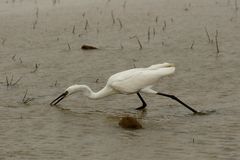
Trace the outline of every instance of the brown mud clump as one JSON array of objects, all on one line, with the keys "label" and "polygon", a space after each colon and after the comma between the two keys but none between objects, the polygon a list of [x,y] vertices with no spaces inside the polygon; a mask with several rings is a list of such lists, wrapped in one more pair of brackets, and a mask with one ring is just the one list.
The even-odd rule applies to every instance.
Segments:
[{"label": "brown mud clump", "polygon": [[143,128],[141,124],[138,122],[136,118],[127,116],[128,117],[122,117],[120,121],[119,122],[119,126],[123,127],[121,128],[130,129],[139,129]]},{"label": "brown mud clump", "polygon": [[93,46],[87,45],[82,45],[81,49],[84,50],[94,50],[99,48]]}]

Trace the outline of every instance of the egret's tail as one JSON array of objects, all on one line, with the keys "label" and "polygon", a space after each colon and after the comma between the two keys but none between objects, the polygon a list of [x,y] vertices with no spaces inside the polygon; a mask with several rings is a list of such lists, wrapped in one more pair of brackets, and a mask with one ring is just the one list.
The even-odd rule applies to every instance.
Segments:
[{"label": "egret's tail", "polygon": [[166,68],[162,68],[158,69],[159,73],[161,76],[165,76],[173,74],[175,71],[175,67],[168,67]]},{"label": "egret's tail", "polygon": [[149,67],[148,68],[148,69],[153,70],[157,69],[164,68],[174,67],[175,69],[175,65],[171,63],[168,63],[164,62],[166,63],[152,65]]}]

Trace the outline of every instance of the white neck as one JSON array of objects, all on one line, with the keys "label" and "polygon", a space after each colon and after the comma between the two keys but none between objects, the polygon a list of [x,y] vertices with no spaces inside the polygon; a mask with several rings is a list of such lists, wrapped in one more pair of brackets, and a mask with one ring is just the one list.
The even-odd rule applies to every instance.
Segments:
[{"label": "white neck", "polygon": [[74,93],[82,91],[84,95],[91,99],[97,99],[105,97],[109,95],[114,94],[114,92],[111,88],[105,87],[99,91],[97,92],[92,91],[91,88],[86,85],[74,85],[70,87],[69,86],[69,91],[73,93]]}]

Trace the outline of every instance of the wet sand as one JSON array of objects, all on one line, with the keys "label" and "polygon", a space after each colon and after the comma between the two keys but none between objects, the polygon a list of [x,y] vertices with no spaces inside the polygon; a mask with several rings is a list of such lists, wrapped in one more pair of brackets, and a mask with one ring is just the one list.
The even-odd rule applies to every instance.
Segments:
[{"label": "wet sand", "polygon": [[[239,109],[240,57],[239,51],[240,27],[239,10],[235,9],[235,1],[186,0],[182,1],[174,0],[140,0],[136,1],[132,0],[97,0],[86,1],[71,0],[54,2],[49,0],[19,0],[13,1],[5,0],[0,2],[0,113],[0,159],[90,159],[122,159],[126,160],[135,159],[141,160],[150,159],[175,159],[182,160],[191,159],[200,160],[204,159],[215,160],[226,159],[237,160],[240,156],[240,140]],[[151,95],[143,95],[148,105],[146,112],[142,113],[133,109],[142,105],[137,95],[117,95],[98,100],[90,100],[80,94],[69,97],[58,106],[64,108],[50,107],[49,103],[67,87],[72,84],[87,84],[95,91],[102,88],[109,76],[117,72],[135,67],[144,67],[161,62],[170,62],[175,64],[177,68],[175,75],[163,78],[161,82],[154,88],[162,92],[174,94],[191,106],[199,110],[216,110],[216,112],[202,116],[196,116],[179,104],[167,98]],[[125,130],[118,125],[119,121],[122,116],[129,116],[140,117],[140,122],[144,128],[139,130]],[[85,51],[80,48],[84,44],[96,46],[98,50]],[[216,53],[215,37],[216,29],[218,33],[218,40],[220,53]],[[143,46],[141,50],[137,40],[136,35]],[[205,28],[211,38],[209,43]],[[23,100],[26,89],[28,93]]]}]

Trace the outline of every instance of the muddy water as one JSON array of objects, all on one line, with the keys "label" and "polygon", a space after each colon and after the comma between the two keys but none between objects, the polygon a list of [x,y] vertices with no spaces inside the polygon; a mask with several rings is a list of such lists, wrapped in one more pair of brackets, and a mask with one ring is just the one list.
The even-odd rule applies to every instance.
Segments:
[{"label": "muddy water", "polygon": [[[226,159],[239,159],[240,143],[239,109],[240,57],[239,50],[240,30],[239,11],[235,10],[234,1],[185,0],[180,2],[176,0],[155,0],[147,1],[141,0],[137,2],[133,0],[122,1],[118,0],[106,1],[102,0],[82,1],[73,0],[65,1],[56,1],[55,6],[51,0],[36,1],[31,0],[13,1],[0,1],[0,108],[0,159],[105,159],[177,159],[181,160],[192,159],[209,159],[213,160]],[[63,101],[60,106],[64,109],[49,106],[50,102],[67,87],[72,84],[86,84],[97,90],[104,86],[107,79],[113,73],[135,67],[143,67],[166,61],[176,63],[177,70],[174,76],[164,78],[154,89],[164,92],[174,94],[190,105],[198,110],[216,110],[216,112],[203,116],[195,116],[189,111],[175,102],[167,98],[150,95],[143,95],[148,105],[147,111],[143,113],[133,110],[141,104],[136,95],[129,96],[117,95],[96,101],[88,100],[85,96],[75,95]],[[118,126],[119,118],[126,115],[138,117],[144,128],[139,130],[125,130]],[[91,44],[101,49],[92,51],[81,51],[81,44]],[[220,53],[216,54],[215,37],[216,30],[218,30],[218,38]],[[139,45],[136,38],[128,38],[137,35],[144,49],[139,50]],[[28,89],[25,99],[34,98],[26,104],[23,103],[23,96]],[[211,43],[206,35],[205,26],[209,34]],[[7,87],[6,76],[10,84]],[[121,28],[119,20],[123,23]],[[20,81],[14,84],[21,77]],[[150,33],[148,39],[148,29]]]}]

